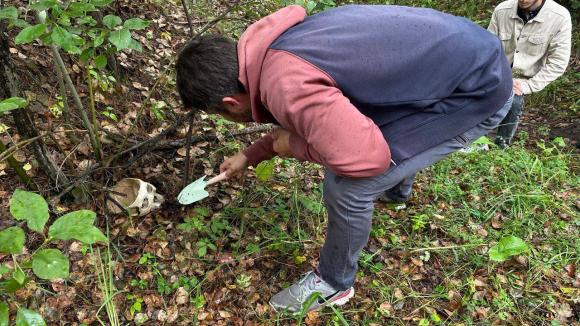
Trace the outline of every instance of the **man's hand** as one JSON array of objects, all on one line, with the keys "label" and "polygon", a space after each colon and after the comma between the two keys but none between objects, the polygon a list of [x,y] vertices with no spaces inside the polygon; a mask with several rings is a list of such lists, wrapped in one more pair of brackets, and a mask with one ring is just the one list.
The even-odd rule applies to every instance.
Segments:
[{"label": "man's hand", "polygon": [[237,175],[244,171],[248,166],[248,158],[241,152],[239,152],[233,156],[226,159],[220,166],[220,172],[226,172],[227,179]]},{"label": "man's hand", "polygon": [[519,96],[523,95],[523,86],[521,80],[517,79],[513,79],[513,91],[515,95],[519,95]]},{"label": "man's hand", "polygon": [[274,141],[273,146],[274,151],[281,157],[291,157],[292,155],[290,149],[290,142],[289,140],[290,136],[290,132],[284,129],[280,128],[275,128],[272,133],[272,137]]}]

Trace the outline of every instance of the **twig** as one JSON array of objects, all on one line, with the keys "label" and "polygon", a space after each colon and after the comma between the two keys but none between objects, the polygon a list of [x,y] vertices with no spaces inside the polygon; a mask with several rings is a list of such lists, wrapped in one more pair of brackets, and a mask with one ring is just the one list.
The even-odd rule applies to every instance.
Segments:
[{"label": "twig", "polygon": [[[7,159],[9,164],[15,171],[19,177],[22,182],[24,182],[29,189],[34,191],[38,191],[38,189],[31,179],[26,173],[22,167],[19,164],[12,156],[11,154],[8,154]],[[5,154],[4,153],[8,150],[7,149],[3,142],[1,140],[0,143],[0,156]]]},{"label": "twig", "polygon": [[[163,137],[168,134],[173,132],[187,119],[192,115],[193,115],[193,111],[191,111],[183,117],[177,119],[173,125],[166,129],[158,135],[154,137],[136,144],[128,149],[122,151],[114,155],[105,162],[104,168],[109,168],[110,163],[119,157],[127,153],[140,148],[149,144],[157,142]],[[103,164],[99,163],[95,163],[86,169],[84,173],[74,181],[69,184],[63,191],[56,196],[51,199],[52,202],[59,201],[61,197],[65,195],[73,189],[82,182],[90,175],[95,172],[98,168],[102,168]]]},{"label": "twig", "polygon": [[412,252],[427,251],[442,250],[452,249],[461,248],[467,248],[476,247],[487,246],[488,244],[483,243],[485,244],[472,244],[458,245],[446,246],[432,247],[420,248],[409,251]]},{"label": "twig", "polygon": [[[191,141],[194,122],[194,115],[191,116],[191,117],[186,139],[186,151],[185,168],[183,180],[183,187],[184,187],[188,184],[189,180],[190,162],[191,158],[190,157]],[[185,4],[185,0],[181,0],[184,1]]]},{"label": "twig", "polygon": [[191,16],[186,2],[188,0],[181,0],[183,7],[188,23],[190,30],[190,36],[193,37],[194,35],[193,28],[193,24]]},{"label": "twig", "polygon": [[10,149],[6,148],[0,154],[0,162],[10,157],[17,151],[25,147],[36,140],[45,136],[47,134],[43,134],[32,138],[26,139],[17,143],[13,145]]},{"label": "twig", "polygon": [[70,183],[67,187],[56,196],[54,197],[50,200],[51,204],[58,202],[61,198],[72,190],[82,182],[90,175],[95,172],[97,168],[101,167],[101,163],[95,163],[86,169],[85,172],[74,181]]},{"label": "twig", "polygon": [[[63,105],[63,115],[65,123],[70,127],[72,126],[70,119],[70,108],[68,103],[68,99],[63,73],[59,67],[55,66],[55,69],[57,73],[58,80],[60,92],[62,97]],[[67,133],[68,138],[70,139],[72,143],[78,143],[79,141],[74,132],[69,132],[71,133]]]},{"label": "twig", "polygon": [[[123,155],[129,152],[133,151],[142,147],[149,144],[158,142],[161,138],[168,134],[173,132],[186,120],[191,117],[195,112],[191,111],[184,116],[175,121],[173,125],[166,129],[156,136],[136,144],[127,149],[124,150],[114,155],[108,159],[105,166],[109,166],[111,162]],[[129,132],[125,138],[126,140],[129,134]]]},{"label": "twig", "polygon": [[230,13],[232,9],[243,1],[239,0],[238,0],[233,3],[221,14],[213,20],[209,22],[205,25],[198,31],[194,37],[195,38],[203,34],[218,22],[223,19],[224,19],[226,15]]},{"label": "twig", "polygon": [[[154,137],[136,144],[128,149],[111,158],[113,160],[125,154],[143,147],[147,147],[138,154],[127,164],[122,167],[125,169],[136,161],[142,156],[151,151],[157,149],[165,149],[183,146],[186,140],[173,141],[169,142],[160,142],[160,139],[166,135],[172,132],[184,122],[188,118],[194,113],[191,111],[183,117],[181,117],[171,126],[158,135]],[[84,173],[74,181],[69,184],[63,191],[56,196],[52,198],[52,201],[57,201],[81,183],[98,169],[102,168],[107,169],[114,169],[108,165],[104,166],[99,163],[95,163],[86,169]],[[270,130],[272,126],[268,125],[261,125],[256,127],[244,129],[230,134],[232,136],[237,136]],[[203,141],[215,140],[218,139],[217,134],[212,134],[208,135],[201,135],[190,138],[192,143]]]},{"label": "twig", "polygon": [[70,162],[72,161],[66,159],[67,155],[65,151],[58,140],[56,138],[52,132],[50,132],[46,134],[52,141],[59,151],[63,155],[65,156],[65,160],[63,162],[59,167],[59,169],[63,170],[62,169],[63,164],[66,164],[68,169],[69,168],[73,172],[75,168],[73,162]]},{"label": "twig", "polygon": [[[126,169],[137,161],[144,155],[152,151],[156,150],[160,150],[171,149],[177,147],[181,147],[187,144],[185,139],[180,139],[180,140],[160,142],[150,147],[149,151],[142,150],[129,160],[122,168]],[[255,127],[251,128],[247,128],[237,132],[230,133],[229,136],[233,137],[237,136],[271,130],[271,125],[262,125]],[[214,133],[213,134],[193,136],[191,139],[191,144],[203,141],[214,141],[219,139],[218,134]]]},{"label": "twig", "polygon": [[92,124],[93,130],[95,134],[95,139],[97,147],[95,150],[99,150],[98,157],[103,157],[101,150],[102,150],[100,142],[99,125],[97,122],[95,101],[94,97],[93,84],[92,76],[91,75],[88,66],[86,70],[87,74],[87,82],[89,91],[90,107],[92,118]]},{"label": "twig", "polygon": [[[120,204],[116,199],[109,195],[105,195],[105,207],[107,207],[107,201],[110,201],[118,208],[123,212],[127,210],[127,208]],[[122,194],[126,197],[128,195],[124,194]]]}]

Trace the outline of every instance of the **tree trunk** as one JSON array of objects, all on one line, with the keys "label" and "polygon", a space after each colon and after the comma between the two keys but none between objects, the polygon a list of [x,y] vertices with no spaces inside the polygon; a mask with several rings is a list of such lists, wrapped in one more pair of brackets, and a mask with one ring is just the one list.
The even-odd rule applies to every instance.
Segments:
[{"label": "tree trunk", "polygon": [[[9,46],[6,31],[6,24],[0,21],[0,99],[21,96],[20,90],[16,80],[13,66],[10,61]],[[68,183],[68,179],[51,158],[48,154],[48,150],[42,138],[39,138],[31,144],[30,147],[41,168],[54,184],[57,189],[61,186]],[[35,137],[39,134],[27,109],[19,109],[11,111],[11,113],[20,136],[25,139],[29,139]]]}]

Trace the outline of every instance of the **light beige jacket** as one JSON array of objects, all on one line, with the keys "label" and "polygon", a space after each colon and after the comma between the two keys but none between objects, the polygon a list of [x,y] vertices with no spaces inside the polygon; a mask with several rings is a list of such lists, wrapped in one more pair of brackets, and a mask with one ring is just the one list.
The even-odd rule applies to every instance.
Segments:
[{"label": "light beige jacket", "polygon": [[569,61],[571,49],[571,33],[572,29],[571,16],[567,9],[552,0],[546,0],[538,15],[524,25],[523,20],[517,14],[518,0],[507,0],[498,5],[493,13],[488,30],[500,38],[506,55],[511,64],[514,77],[522,81],[524,94],[530,94],[541,90],[564,73]]}]

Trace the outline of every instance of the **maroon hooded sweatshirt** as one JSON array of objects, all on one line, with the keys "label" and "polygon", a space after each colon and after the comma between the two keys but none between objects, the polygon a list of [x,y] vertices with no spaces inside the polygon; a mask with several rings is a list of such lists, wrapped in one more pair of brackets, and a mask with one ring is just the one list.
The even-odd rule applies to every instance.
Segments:
[{"label": "maroon hooded sweatshirt", "polygon": [[[260,20],[249,27],[241,37],[238,43],[239,79],[251,98],[252,114],[254,121],[262,123],[276,123],[291,133],[290,146],[293,157],[300,160],[318,163],[330,169],[338,175],[349,177],[366,177],[379,175],[388,169],[390,162],[390,153],[389,148],[379,128],[372,120],[361,113],[342,92],[330,76],[315,66],[289,52],[268,48],[279,36],[291,27],[303,21],[306,16],[305,10],[299,6],[288,6]],[[251,166],[274,156],[272,136],[266,135],[245,150],[244,154],[248,157]]]},{"label": "maroon hooded sweatshirt", "polygon": [[[511,71],[498,39],[486,30],[466,19],[423,8],[391,6],[353,6],[340,7],[307,17],[302,7],[290,6],[262,19],[248,28],[238,43],[239,79],[250,96],[253,119],[257,122],[275,122],[291,133],[290,150],[294,157],[323,165],[338,175],[348,177],[367,177],[379,175],[389,168],[390,162],[401,162],[457,136],[476,126],[499,110],[510,96],[512,86]],[[274,155],[271,136],[265,136],[244,151],[252,166]]]}]

